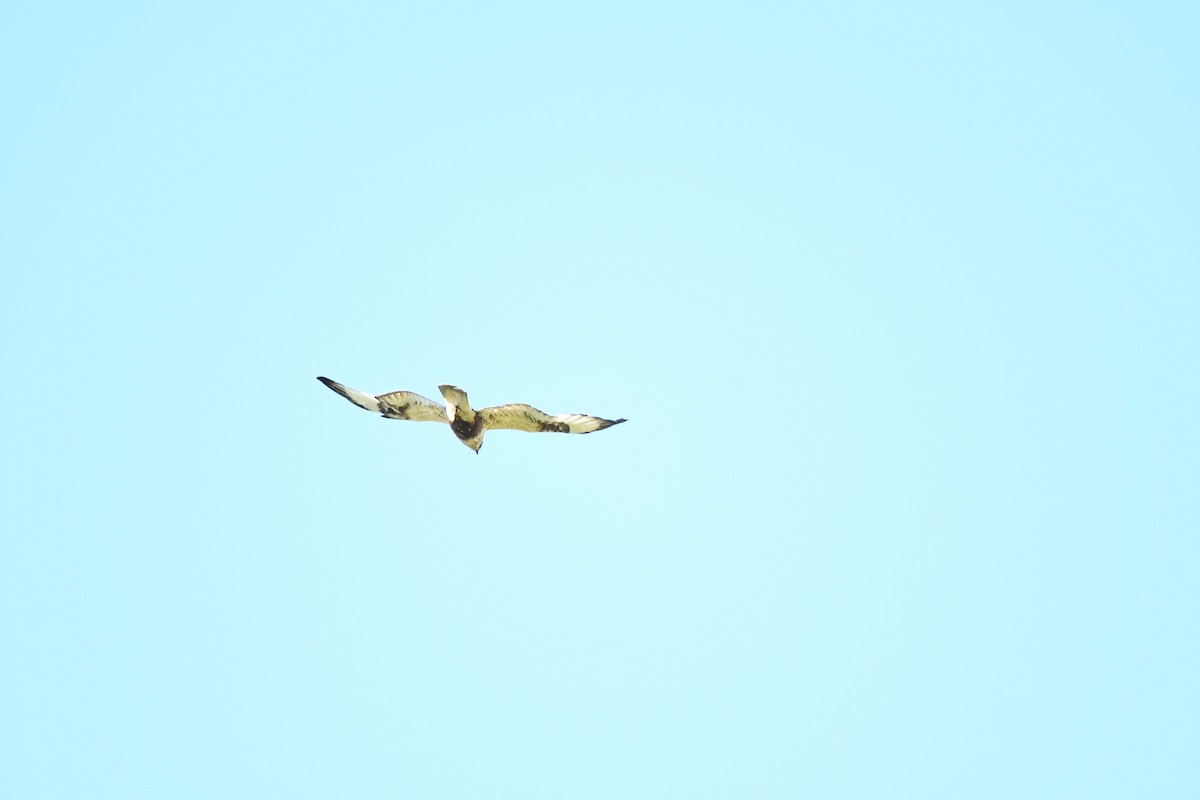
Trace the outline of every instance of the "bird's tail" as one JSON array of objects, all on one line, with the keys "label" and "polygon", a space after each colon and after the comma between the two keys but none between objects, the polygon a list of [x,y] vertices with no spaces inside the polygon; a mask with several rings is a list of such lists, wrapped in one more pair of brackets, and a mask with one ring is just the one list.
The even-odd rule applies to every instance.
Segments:
[{"label": "bird's tail", "polygon": [[379,413],[381,409],[378,400],[373,396],[345,386],[325,377],[316,378],[329,388],[357,406],[366,410]]},{"label": "bird's tail", "polygon": [[440,385],[439,390],[447,402],[449,416],[452,422],[456,418],[461,418],[468,422],[474,422],[474,413],[469,404],[467,393],[453,385]]}]

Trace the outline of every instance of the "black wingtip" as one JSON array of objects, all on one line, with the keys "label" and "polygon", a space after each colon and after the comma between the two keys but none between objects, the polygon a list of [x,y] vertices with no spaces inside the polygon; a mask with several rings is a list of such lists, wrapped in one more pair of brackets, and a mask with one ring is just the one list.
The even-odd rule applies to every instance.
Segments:
[{"label": "black wingtip", "polygon": [[623,419],[611,420],[601,420],[599,425],[592,431],[587,431],[583,433],[597,432],[598,431],[605,430],[619,424],[626,422],[626,419],[622,418]]},{"label": "black wingtip", "polygon": [[323,376],[317,376],[317,380],[321,382],[328,387],[335,382]]}]

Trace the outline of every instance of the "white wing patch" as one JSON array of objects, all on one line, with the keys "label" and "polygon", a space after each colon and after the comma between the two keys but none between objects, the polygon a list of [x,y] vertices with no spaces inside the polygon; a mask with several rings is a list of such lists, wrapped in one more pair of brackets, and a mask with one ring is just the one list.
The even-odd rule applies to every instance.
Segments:
[{"label": "white wing patch", "polygon": [[317,377],[321,382],[329,388],[361,408],[378,413],[381,409],[377,399],[373,396],[348,387],[324,377]]}]

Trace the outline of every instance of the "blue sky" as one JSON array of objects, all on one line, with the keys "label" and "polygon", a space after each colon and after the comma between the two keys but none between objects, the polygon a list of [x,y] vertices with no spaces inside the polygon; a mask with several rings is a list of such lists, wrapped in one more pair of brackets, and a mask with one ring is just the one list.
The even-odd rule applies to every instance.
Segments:
[{"label": "blue sky", "polygon": [[[796,4],[558,4],[10,4],[0,14],[0,263],[4,264],[0,572],[0,796],[19,798],[262,798],[1196,797],[1200,790],[1200,500],[1200,227],[1200,67],[1195,9],[1184,3]],[[526,401],[546,410],[629,418],[628,424],[588,437],[492,433],[477,457],[441,426],[385,421],[355,409],[313,380],[320,374],[370,392],[461,385],[477,405]]]}]

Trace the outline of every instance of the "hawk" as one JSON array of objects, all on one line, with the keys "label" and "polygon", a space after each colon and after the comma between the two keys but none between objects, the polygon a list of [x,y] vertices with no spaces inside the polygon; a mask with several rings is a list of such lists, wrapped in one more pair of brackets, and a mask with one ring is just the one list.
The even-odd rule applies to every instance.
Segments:
[{"label": "hawk", "polygon": [[474,410],[469,404],[466,392],[452,385],[442,385],[438,387],[445,400],[444,405],[409,391],[397,391],[375,396],[350,388],[325,377],[317,377],[324,385],[359,407],[380,414],[386,418],[447,423],[460,441],[478,454],[486,431],[493,429],[506,429],[536,432],[551,432],[584,434],[601,430],[627,421],[623,419],[612,420],[581,414],[549,415],[527,404],[510,404]]}]

